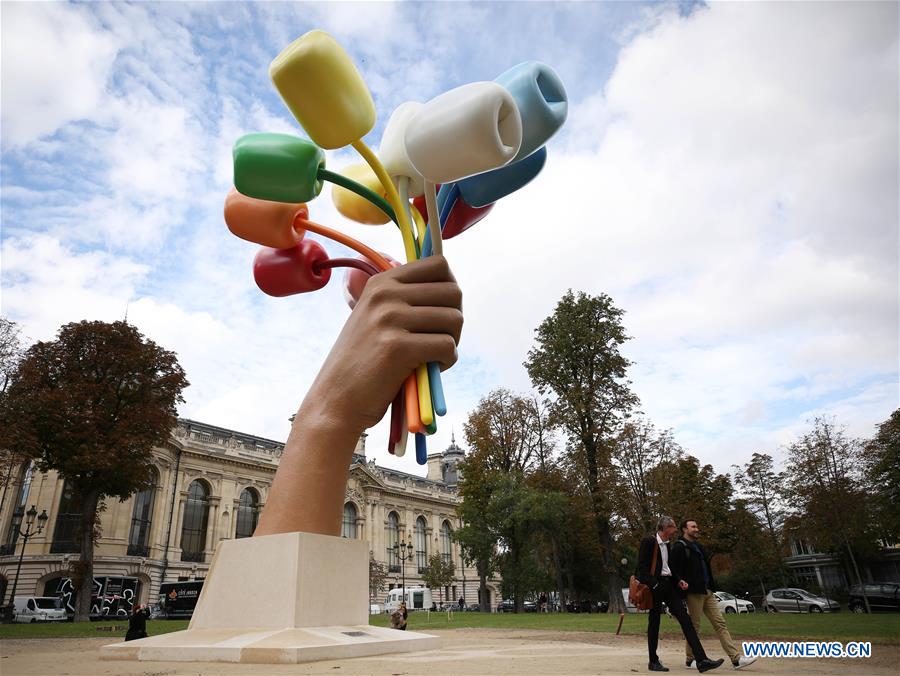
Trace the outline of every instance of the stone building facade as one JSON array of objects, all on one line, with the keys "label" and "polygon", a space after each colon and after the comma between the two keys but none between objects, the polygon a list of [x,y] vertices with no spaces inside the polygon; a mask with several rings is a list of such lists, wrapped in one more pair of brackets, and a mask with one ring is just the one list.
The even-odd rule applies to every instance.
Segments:
[{"label": "stone building facade", "polygon": [[[101,535],[95,547],[94,575],[99,602],[115,597],[114,611],[122,606],[156,601],[160,583],[204,579],[217,544],[224,539],[251,536],[266,501],[284,446],[278,442],[190,420],[180,420],[163,448],[154,449],[155,485],[123,502],[110,499],[101,515]],[[456,565],[456,581],[433,597],[475,603],[478,599],[478,577],[473,567],[465,566],[452,534],[458,527],[457,465],[464,453],[454,442],[446,451],[429,455],[426,478],[381,467],[365,457],[365,435],[359,442],[351,463],[341,535],[366,540],[375,560],[387,565],[389,572],[382,594],[372,602],[382,602],[387,590],[399,586],[404,575],[408,586],[422,583],[420,571],[431,554],[438,552]],[[39,473],[25,465],[15,470],[0,499],[0,588],[7,603],[23,544],[17,533],[23,511],[34,505],[39,513],[45,509],[48,517],[44,531],[26,543],[15,595],[49,595],[65,592],[70,563],[77,560],[77,497],[55,472]],[[391,546],[396,542],[412,542],[413,560],[400,563]],[[489,604],[497,605],[500,580],[491,579]]]}]

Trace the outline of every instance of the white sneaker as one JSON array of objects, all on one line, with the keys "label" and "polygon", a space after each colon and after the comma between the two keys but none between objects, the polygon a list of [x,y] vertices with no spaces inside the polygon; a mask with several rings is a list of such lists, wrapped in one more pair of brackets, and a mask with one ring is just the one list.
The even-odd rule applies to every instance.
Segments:
[{"label": "white sneaker", "polygon": [[689,663],[688,664],[686,660],[686,668],[691,669],[695,669],[696,667],[696,662],[697,661],[693,660]]},{"label": "white sneaker", "polygon": [[738,670],[742,669],[749,666],[755,662],[759,658],[753,657],[740,656],[738,662],[733,664],[733,669]]}]

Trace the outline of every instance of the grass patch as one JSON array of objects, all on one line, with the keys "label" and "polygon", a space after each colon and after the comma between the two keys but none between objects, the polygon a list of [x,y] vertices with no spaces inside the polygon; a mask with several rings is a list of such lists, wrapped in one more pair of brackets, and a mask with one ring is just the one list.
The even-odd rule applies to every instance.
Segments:
[{"label": "grass patch", "polygon": [[[76,623],[72,622],[38,623],[32,624],[6,624],[0,625],[0,639],[32,639],[55,638],[124,638],[128,625],[127,618],[117,621],[85,622]],[[146,625],[149,636],[187,629],[188,620],[149,620]]]},{"label": "grass patch", "polygon": [[[900,645],[900,614],[859,615],[850,613],[816,614],[755,613],[725,616],[730,631],[735,639],[827,640],[848,641],[871,641],[876,643]],[[446,613],[430,613],[416,612],[409,615],[408,628],[412,631],[445,628],[526,629],[533,630],[603,632],[614,634],[619,620],[618,615],[604,614],[513,614],[454,613],[452,621],[448,621]],[[626,614],[622,628],[622,634],[642,635],[646,633],[647,617],[643,614]],[[680,627],[674,619],[663,616],[660,633],[680,637]],[[370,625],[389,626],[389,615],[370,616]],[[714,636],[711,627],[704,617],[701,624],[701,635]]]},{"label": "grass patch", "polygon": [[[754,613],[750,615],[727,615],[726,620],[734,639],[753,639],[867,641],[883,644],[900,645],[900,614],[857,615],[848,613],[811,615]],[[614,634],[619,620],[618,615],[598,614],[513,614],[454,613],[450,622],[446,613],[414,612],[409,615],[408,628],[413,631],[472,628],[599,632]],[[0,625],[0,639],[83,638],[124,638],[128,621],[108,622]],[[188,620],[154,620],[146,623],[150,636],[187,629]],[[647,619],[645,615],[628,614],[623,621],[622,634],[642,635],[646,633]],[[670,637],[680,637],[680,629],[675,621],[664,616],[661,625],[661,633]],[[370,615],[370,625],[389,627],[389,615]],[[701,635],[712,636],[712,630],[704,617],[701,627]],[[118,631],[100,631],[100,627],[117,627]]]}]

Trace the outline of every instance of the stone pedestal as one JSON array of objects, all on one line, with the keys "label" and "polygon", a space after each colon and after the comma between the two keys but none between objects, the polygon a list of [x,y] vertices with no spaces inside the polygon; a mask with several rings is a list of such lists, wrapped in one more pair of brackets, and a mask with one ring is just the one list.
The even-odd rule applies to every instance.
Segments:
[{"label": "stone pedestal", "polygon": [[292,663],[434,649],[440,647],[440,639],[432,635],[368,626],[368,546],[362,541],[304,533],[290,533],[221,542],[217,549],[188,630],[102,647],[101,659],[275,663]]}]

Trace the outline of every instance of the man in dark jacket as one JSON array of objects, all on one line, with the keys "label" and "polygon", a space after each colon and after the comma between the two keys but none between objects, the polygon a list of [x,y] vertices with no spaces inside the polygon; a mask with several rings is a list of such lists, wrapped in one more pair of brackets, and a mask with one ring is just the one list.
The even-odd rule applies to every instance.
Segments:
[{"label": "man in dark jacket", "polygon": [[[713,628],[724,650],[728,655],[735,669],[742,669],[753,663],[756,659],[742,656],[733,641],[718,605],[718,600],[714,593],[716,586],[708,556],[699,541],[700,531],[694,519],[685,519],[680,525],[682,537],[672,545],[670,562],[674,575],[687,582],[686,594],[688,610],[694,629],[699,633],[701,614],[705,614]],[[691,644],[686,643],[686,666],[692,667],[694,662],[694,654]]]},{"label": "man in dark jacket", "polygon": [[[688,585],[685,581],[674,576],[669,564],[669,541],[676,531],[674,520],[668,516],[661,516],[658,521],[656,534],[643,539],[639,549],[636,576],[638,580],[652,589],[654,605],[649,613],[648,627],[649,671],[669,671],[660,662],[657,652],[662,603],[666,604],[681,626],[683,634],[690,645],[697,660],[696,665],[701,673],[715,669],[722,665],[724,660],[709,660],[705,653],[685,608],[679,590],[686,590]],[[655,565],[651,571],[655,552]]]}]

